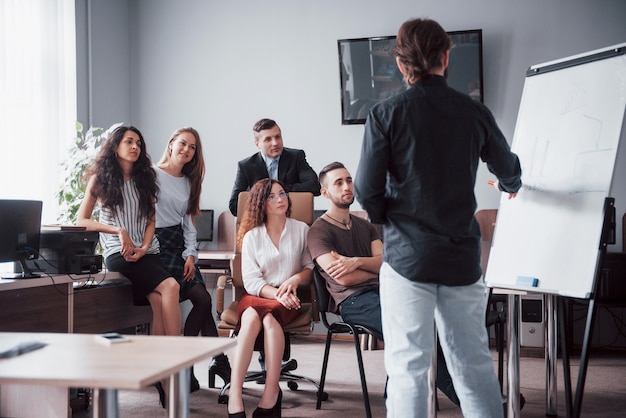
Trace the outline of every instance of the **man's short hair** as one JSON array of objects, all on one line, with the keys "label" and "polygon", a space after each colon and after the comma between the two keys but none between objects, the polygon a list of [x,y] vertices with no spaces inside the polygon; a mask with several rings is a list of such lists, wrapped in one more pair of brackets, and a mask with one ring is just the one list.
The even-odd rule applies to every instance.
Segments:
[{"label": "man's short hair", "polygon": [[324,167],[319,173],[318,177],[320,185],[324,188],[324,184],[325,178],[328,172],[338,169],[345,168],[344,164],[340,162],[332,162]]},{"label": "man's short hair", "polygon": [[260,131],[270,129],[277,125],[277,124],[274,120],[266,118],[262,119],[261,119],[254,124],[253,128],[254,134],[255,132],[255,138]]}]

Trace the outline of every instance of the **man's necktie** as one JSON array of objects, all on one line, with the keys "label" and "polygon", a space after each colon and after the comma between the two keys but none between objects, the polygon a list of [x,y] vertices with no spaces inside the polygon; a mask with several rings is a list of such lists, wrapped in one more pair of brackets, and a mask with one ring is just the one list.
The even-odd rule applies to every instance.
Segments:
[{"label": "man's necktie", "polygon": [[276,159],[270,163],[269,170],[269,175],[270,179],[278,180],[278,160]]}]

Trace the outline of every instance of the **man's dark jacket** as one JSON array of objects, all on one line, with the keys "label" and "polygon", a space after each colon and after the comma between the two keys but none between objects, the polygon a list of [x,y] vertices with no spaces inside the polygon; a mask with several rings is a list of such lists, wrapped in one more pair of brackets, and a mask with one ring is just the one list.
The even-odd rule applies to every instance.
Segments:
[{"label": "man's dark jacket", "polygon": [[[318,180],[317,174],[307,162],[305,154],[303,150],[287,148],[285,147],[280,157],[278,169],[278,178],[285,186],[288,192],[311,192],[316,196],[320,196],[320,186]],[[239,193],[243,191],[248,191],[256,182],[269,176],[265,162],[262,157],[260,151],[253,155],[238,162],[238,167],[235,182],[232,191],[229,203],[229,209],[234,216],[237,216],[237,206]]]},{"label": "man's dark jacket", "polygon": [[406,90],[376,105],[371,109],[366,123],[361,157],[354,183],[356,196],[373,223],[384,224],[384,243],[383,260],[402,276],[413,281],[453,286],[464,286],[474,283],[481,276],[480,257],[480,229],[474,216],[477,206],[474,192],[479,161],[484,161],[489,171],[497,177],[500,189],[508,193],[516,193],[521,187],[521,166],[518,158],[510,149],[492,114],[486,106],[449,87],[443,76],[430,75]]}]

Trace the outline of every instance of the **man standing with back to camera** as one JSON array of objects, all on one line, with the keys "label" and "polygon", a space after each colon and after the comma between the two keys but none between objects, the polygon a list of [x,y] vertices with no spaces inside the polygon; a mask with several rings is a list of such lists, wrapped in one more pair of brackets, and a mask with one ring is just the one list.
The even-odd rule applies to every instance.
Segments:
[{"label": "man standing with back to camera", "polygon": [[306,160],[304,151],[298,149],[284,148],[281,129],[273,119],[261,119],[253,125],[254,143],[259,152],[239,162],[235,181],[229,203],[229,209],[233,215],[237,216],[238,197],[240,192],[249,190],[258,180],[268,178],[280,180],[285,186],[287,192],[311,192],[316,196],[320,196],[320,186],[315,172]]},{"label": "man standing with back to camera", "polygon": [[428,413],[428,374],[434,345],[434,321],[464,417],[503,417],[503,408],[499,385],[488,346],[488,337],[485,325],[486,295],[480,264],[480,230],[474,215],[477,208],[474,190],[479,157],[498,179],[498,188],[514,198],[521,185],[521,167],[489,110],[482,104],[448,87],[445,77],[452,45],[448,35],[438,23],[429,19],[415,19],[405,22],[399,29],[395,45],[396,62],[408,86],[407,90],[373,107],[366,122],[361,158],[355,181],[356,196],[374,223],[384,224],[384,240],[383,263],[380,270],[380,292],[385,348],[385,366],[389,377],[387,418],[425,417]]}]

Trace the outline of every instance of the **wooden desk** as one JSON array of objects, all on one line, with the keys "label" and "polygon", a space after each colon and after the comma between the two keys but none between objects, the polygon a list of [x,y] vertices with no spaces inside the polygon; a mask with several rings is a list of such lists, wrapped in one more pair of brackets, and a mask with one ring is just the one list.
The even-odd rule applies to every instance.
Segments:
[{"label": "wooden desk", "polygon": [[108,346],[96,342],[92,334],[34,333],[0,333],[0,347],[6,348],[25,341],[40,341],[48,343],[46,347],[12,358],[0,359],[0,415],[13,417],[56,416],[69,417],[67,405],[67,391],[69,387],[89,387],[95,389],[94,417],[118,417],[117,389],[140,389],[170,376],[169,399],[169,417],[189,417],[189,368],[196,362],[225,351],[236,344],[236,339],[211,337],[129,336],[132,341]]},{"label": "wooden desk", "polygon": [[[34,279],[0,279],[0,332],[59,332],[100,333],[120,330],[151,322],[152,314],[149,306],[134,306],[132,302],[132,291],[130,281],[118,273],[110,272],[104,272],[91,275],[52,275]],[[82,287],[87,277],[92,277],[99,286],[91,287]]]},{"label": "wooden desk", "polygon": [[231,270],[231,262],[235,257],[234,251],[214,250],[200,250],[198,253],[198,265],[201,271],[206,273],[229,274]]}]

